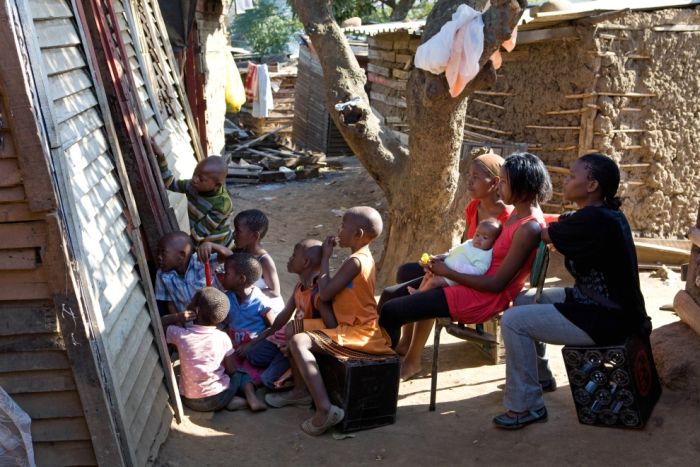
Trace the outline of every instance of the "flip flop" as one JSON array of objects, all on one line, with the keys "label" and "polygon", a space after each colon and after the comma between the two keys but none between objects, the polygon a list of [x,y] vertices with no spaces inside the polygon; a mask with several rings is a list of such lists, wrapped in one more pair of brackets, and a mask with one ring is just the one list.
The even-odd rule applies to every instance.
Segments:
[{"label": "flip flop", "polygon": [[318,436],[322,434],[332,427],[336,425],[342,421],[345,415],[344,410],[341,408],[332,404],[326,419],[321,426],[315,426],[312,422],[313,418],[309,418],[301,424],[301,429],[306,433],[313,436]]},{"label": "flip flop", "polygon": [[286,392],[277,392],[269,393],[265,395],[265,402],[270,406],[276,408],[281,408],[287,406],[296,406],[307,407],[311,405],[312,401],[311,395],[307,395],[300,398],[295,399],[291,399],[286,397],[291,391]]},{"label": "flip flop", "polygon": [[548,416],[546,407],[535,410],[530,410],[523,414],[512,416],[508,414],[508,412],[502,414],[496,417],[494,417],[493,422],[498,428],[509,429],[520,429],[529,424],[536,423],[546,422]]}]

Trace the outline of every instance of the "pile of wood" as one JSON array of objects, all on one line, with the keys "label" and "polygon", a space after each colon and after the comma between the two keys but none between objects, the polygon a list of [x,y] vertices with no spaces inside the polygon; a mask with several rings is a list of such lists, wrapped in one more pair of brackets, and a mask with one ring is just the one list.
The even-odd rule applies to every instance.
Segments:
[{"label": "pile of wood", "polygon": [[287,139],[279,135],[290,127],[285,126],[264,134],[256,138],[244,130],[237,128],[228,130],[229,137],[225,155],[229,165],[227,181],[230,184],[242,183],[251,184],[309,179],[318,177],[323,169],[343,169],[342,163],[335,158],[327,158],[325,153],[295,149],[287,145]]},{"label": "pile of wood", "polygon": [[[274,107],[267,118],[257,118],[252,115],[252,103],[248,102],[242,108],[239,116],[241,124],[247,129],[253,130],[256,134],[264,134],[280,128],[285,127],[285,129],[279,131],[279,135],[286,138],[287,140],[291,140],[291,134],[292,130],[291,126],[294,116],[295,85],[297,74],[297,70],[296,65],[288,66],[284,68],[280,67],[278,71],[274,71],[278,66],[268,65],[270,70],[269,74],[272,86],[273,103]],[[245,72],[242,72],[242,79],[245,80]]]},{"label": "pile of wood", "polygon": [[369,38],[369,62],[367,66],[367,77],[370,84],[370,98],[372,107],[383,117],[385,124],[396,131],[404,134],[399,136],[403,143],[407,145],[407,138],[405,134],[408,129],[406,118],[406,86],[410,71],[413,67],[413,58],[420,41],[420,36],[413,34],[409,34],[406,30],[384,34]]}]

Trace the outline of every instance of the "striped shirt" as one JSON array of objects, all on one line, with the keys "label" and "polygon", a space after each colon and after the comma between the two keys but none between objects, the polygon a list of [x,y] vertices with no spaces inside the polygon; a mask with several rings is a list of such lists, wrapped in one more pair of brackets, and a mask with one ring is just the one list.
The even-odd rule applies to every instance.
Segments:
[{"label": "striped shirt", "polygon": [[231,198],[225,186],[221,187],[213,192],[201,193],[194,189],[191,184],[191,179],[176,179],[170,170],[164,157],[159,159],[159,164],[164,185],[168,190],[185,194],[188,201],[188,213],[191,235],[196,245],[206,241],[223,245],[229,248],[233,243],[233,233],[229,221],[233,208]]},{"label": "striped shirt", "polygon": [[[181,275],[175,270],[164,272],[158,269],[156,276],[155,287],[155,294],[156,300],[173,302],[178,312],[185,311],[196,291],[206,286],[206,279],[204,269],[204,263],[199,260],[196,253],[193,253],[189,261],[187,269],[184,275]],[[211,270],[215,271],[217,264],[217,257],[216,253],[212,253],[210,257],[210,262]],[[213,287],[223,290],[215,273],[213,274]]]}]

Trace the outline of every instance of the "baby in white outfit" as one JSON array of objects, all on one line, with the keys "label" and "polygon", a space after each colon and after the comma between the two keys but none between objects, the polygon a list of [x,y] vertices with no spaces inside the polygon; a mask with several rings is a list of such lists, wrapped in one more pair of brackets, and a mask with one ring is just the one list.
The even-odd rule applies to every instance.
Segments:
[{"label": "baby in white outfit", "polygon": [[[489,269],[492,258],[492,247],[502,230],[501,224],[496,219],[486,219],[478,224],[473,238],[451,249],[444,257],[445,264],[451,269],[462,274],[477,275],[483,275]],[[445,277],[438,276],[427,271],[417,291],[421,291],[455,285],[455,282]],[[412,294],[417,290],[408,289]]]}]

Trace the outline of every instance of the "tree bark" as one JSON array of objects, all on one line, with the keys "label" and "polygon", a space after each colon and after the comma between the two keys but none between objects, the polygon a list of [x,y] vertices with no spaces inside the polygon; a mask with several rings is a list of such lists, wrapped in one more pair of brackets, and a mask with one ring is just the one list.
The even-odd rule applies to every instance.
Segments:
[{"label": "tree bark", "polygon": [[413,6],[415,0],[399,0],[392,8],[392,12],[390,16],[390,21],[403,21],[407,16],[409,12]]},{"label": "tree bark", "polygon": [[[318,54],[323,69],[327,108],[337,127],[353,151],[385,194],[388,202],[388,221],[385,226],[385,248],[377,278],[380,286],[392,282],[397,267],[404,262],[417,260],[422,252],[439,253],[447,250],[460,233],[461,215],[466,204],[464,166],[459,160],[468,95],[475,90],[484,88],[496,80],[489,58],[510,35],[527,4],[526,0],[492,0],[491,7],[484,15],[484,51],[480,59],[481,71],[459,97],[451,98],[444,74],[436,75],[416,68],[412,70],[407,87],[407,107],[410,135],[408,151],[399,142],[371,111],[368,97],[364,89],[366,77],[352,53],[343,33],[333,19],[330,2],[326,0],[294,0],[295,9]],[[423,43],[437,33],[462,2],[458,0],[439,0],[428,17],[422,39]],[[361,102],[351,115],[338,113],[333,106],[353,97],[360,97]],[[486,1],[468,1],[473,8],[481,9]]]}]

